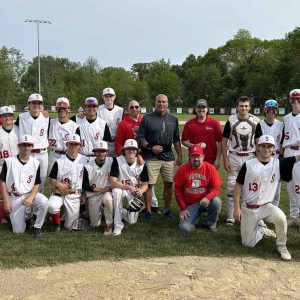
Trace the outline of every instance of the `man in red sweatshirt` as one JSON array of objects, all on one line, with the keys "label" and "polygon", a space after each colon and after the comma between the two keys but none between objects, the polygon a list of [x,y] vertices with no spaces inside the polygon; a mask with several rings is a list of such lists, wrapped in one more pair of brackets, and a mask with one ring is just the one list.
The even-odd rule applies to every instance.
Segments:
[{"label": "man in red sweatshirt", "polygon": [[175,187],[175,195],[177,203],[180,209],[180,218],[179,227],[181,231],[188,232],[194,231],[201,213],[207,212],[207,217],[204,223],[205,227],[213,232],[217,231],[216,225],[221,207],[221,200],[217,197],[220,192],[220,186],[222,181],[215,167],[209,163],[204,161],[204,155],[202,147],[198,144],[196,144],[189,148],[189,162],[179,167],[174,179]]}]

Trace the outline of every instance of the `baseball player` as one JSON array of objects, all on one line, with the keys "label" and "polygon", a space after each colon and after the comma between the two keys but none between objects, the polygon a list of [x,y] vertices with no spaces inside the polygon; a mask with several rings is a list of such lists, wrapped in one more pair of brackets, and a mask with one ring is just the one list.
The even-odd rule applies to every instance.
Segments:
[{"label": "baseball player", "polygon": [[60,230],[60,209],[63,204],[64,206],[65,218],[65,222],[64,226],[69,230],[77,229],[78,223],[82,190],[83,171],[83,167],[86,163],[86,158],[79,153],[80,145],[81,145],[80,136],[76,134],[71,134],[67,136],[66,147],[66,155],[60,157],[54,164],[49,176],[49,183],[52,187],[52,194],[49,199],[49,211],[54,225],[52,230],[56,232]]},{"label": "baseball player", "polygon": [[120,235],[124,226],[122,219],[130,224],[136,223],[137,221],[139,212],[131,212],[123,208],[123,204],[122,202],[125,197],[129,205],[135,196],[140,197],[143,195],[148,188],[148,182],[149,180],[147,168],[145,164],[139,164],[137,158],[138,146],[136,140],[132,139],[129,139],[125,141],[123,149],[124,154],[114,159],[111,169],[110,180],[112,190],[114,207],[114,228],[113,235]]},{"label": "baseball player", "polygon": [[[18,127],[14,125],[14,116],[12,108],[7,106],[0,107],[0,117],[3,122],[0,128],[0,174],[2,169],[5,158],[17,155],[20,152],[17,145],[18,141]],[[5,216],[4,212],[3,201],[2,196],[0,191],[0,224],[7,224],[8,222]]]},{"label": "baseball player", "polygon": [[[281,150],[281,146],[283,127],[283,122],[276,119],[276,115],[278,111],[278,104],[276,100],[270,99],[265,102],[264,110],[265,118],[264,120],[260,120],[256,127],[255,136],[255,141],[258,141],[259,137],[263,135],[270,135],[274,137],[275,143],[275,150],[274,157],[278,158]],[[279,182],[273,203],[275,206],[279,206],[280,197],[281,183]]]},{"label": "baseball player", "polygon": [[93,151],[94,144],[98,141],[102,140],[107,141],[111,141],[111,137],[109,129],[107,122],[97,116],[98,103],[97,99],[93,97],[90,97],[85,100],[85,116],[79,123],[80,132],[81,138],[81,143],[80,153],[86,157],[88,161],[95,158],[95,155]]},{"label": "baseball player", "polygon": [[34,210],[36,215],[36,219],[33,230],[33,236],[38,238],[42,237],[41,226],[42,228],[48,209],[48,199],[43,195],[39,193],[39,186],[41,182],[39,161],[34,158],[30,155],[34,145],[33,138],[29,135],[21,135],[18,142],[19,152],[18,156],[12,156],[5,159],[0,177],[1,179],[0,184],[1,192],[3,196],[5,212],[9,214],[14,233],[24,233],[26,228],[26,216]]},{"label": "baseball player", "polygon": [[222,148],[222,152],[224,167],[227,172],[227,216],[226,225],[234,225],[233,210],[233,192],[237,176],[240,169],[244,162],[254,157],[255,153],[255,143],[254,138],[256,126],[260,119],[249,113],[251,106],[251,99],[246,96],[241,96],[236,102],[237,113],[230,116],[228,121],[226,123],[223,131]]},{"label": "baseball player", "polygon": [[86,194],[88,202],[88,207],[90,222],[91,227],[96,227],[100,226],[101,222],[101,211],[102,205],[104,208],[104,213],[106,225],[104,231],[104,235],[111,235],[113,226],[113,202],[109,178],[113,158],[107,157],[108,151],[108,147],[107,142],[103,141],[99,141],[95,143],[93,150],[96,156],[96,159],[90,161],[90,162],[84,166],[83,181],[82,187]]},{"label": "baseball player", "polygon": [[58,118],[50,119],[49,134],[49,145],[51,151],[49,155],[48,172],[49,175],[54,163],[62,156],[60,155],[65,155],[65,142],[70,134],[75,134],[75,133],[80,135],[79,127],[80,126],[73,121],[69,119],[68,114],[70,106],[69,100],[65,97],[61,97],[56,100],[56,109],[58,113]]},{"label": "baseball player", "polygon": [[120,121],[121,121],[123,117],[124,109],[114,104],[115,98],[116,100],[116,95],[114,89],[108,87],[108,88],[103,89],[102,98],[103,96],[104,104],[100,105],[98,109],[98,116],[107,122],[111,135],[112,141],[108,141],[109,151],[109,155],[113,157],[115,157],[116,156],[115,151],[115,146],[114,142],[118,125]]},{"label": "baseball player", "polygon": [[[284,157],[289,157],[300,154],[300,89],[293,89],[289,95],[290,103],[292,107],[292,112],[283,117],[284,131],[284,135],[282,147],[284,148]],[[287,189],[290,203],[290,218],[288,222],[288,226],[299,226],[299,208],[297,204],[296,196],[294,189],[294,183],[292,179],[287,185]]]},{"label": "baseball player", "polygon": [[45,117],[41,111],[43,110],[43,97],[38,94],[31,94],[28,99],[29,111],[20,114],[17,119],[15,123],[19,128],[19,136],[26,134],[31,135],[35,143],[32,152],[33,157],[37,159],[40,163],[40,174],[42,183],[40,188],[43,188],[45,180],[47,175],[48,161],[48,155],[47,148],[49,144],[48,139],[49,117]]},{"label": "baseball player", "polygon": [[[238,174],[234,191],[234,216],[236,221],[241,222],[241,232],[242,244],[247,247],[254,247],[264,236],[277,238],[276,241],[277,249],[283,260],[291,260],[291,256],[286,247],[287,237],[287,222],[286,217],[282,210],[272,203],[276,192],[279,180],[282,179],[286,181],[290,181],[292,177],[292,169],[295,162],[299,160],[300,156],[281,159],[273,157],[273,153],[275,149],[275,141],[272,135],[263,135],[258,139],[257,146],[257,158],[246,161],[243,165]],[[266,227],[264,221],[274,224],[276,233]],[[240,208],[240,199],[242,196],[242,205]]]}]

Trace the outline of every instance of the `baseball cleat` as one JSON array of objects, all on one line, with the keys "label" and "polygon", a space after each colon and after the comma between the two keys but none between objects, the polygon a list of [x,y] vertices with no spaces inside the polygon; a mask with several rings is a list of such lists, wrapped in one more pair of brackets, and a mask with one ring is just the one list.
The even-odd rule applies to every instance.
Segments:
[{"label": "baseball cleat", "polygon": [[42,228],[34,228],[32,233],[33,237],[38,238],[44,237],[43,236],[41,229]]},{"label": "baseball cleat", "polygon": [[235,220],[230,218],[229,217],[226,221],[226,226],[233,226],[235,222]]},{"label": "baseball cleat", "polygon": [[104,235],[112,235],[112,224],[108,224],[105,226]]},{"label": "baseball cleat", "polygon": [[121,230],[117,229],[118,230],[115,229],[112,234],[113,236],[117,236],[121,235]]},{"label": "baseball cleat", "polygon": [[54,224],[51,229],[51,231],[55,233],[60,231],[60,224]]},{"label": "baseball cleat", "polygon": [[282,259],[286,261],[290,261],[291,259],[291,255],[288,250],[286,246],[284,245],[279,245],[278,244],[277,249],[281,256],[281,260]]},{"label": "baseball cleat", "polygon": [[267,227],[263,227],[264,235],[265,237],[270,238],[277,238],[277,237],[276,233],[272,230],[268,229]]}]

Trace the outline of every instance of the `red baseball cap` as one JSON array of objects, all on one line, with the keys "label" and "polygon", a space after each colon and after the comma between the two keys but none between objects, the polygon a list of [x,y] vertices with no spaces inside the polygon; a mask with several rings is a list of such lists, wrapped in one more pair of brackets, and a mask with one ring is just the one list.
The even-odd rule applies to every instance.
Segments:
[{"label": "red baseball cap", "polygon": [[189,156],[196,155],[202,155],[203,153],[203,149],[199,144],[195,144],[195,145],[189,148]]}]

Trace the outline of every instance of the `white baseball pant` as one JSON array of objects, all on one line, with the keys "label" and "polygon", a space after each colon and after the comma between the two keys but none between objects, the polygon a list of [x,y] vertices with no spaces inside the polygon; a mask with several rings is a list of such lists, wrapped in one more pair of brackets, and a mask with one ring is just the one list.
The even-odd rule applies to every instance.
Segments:
[{"label": "white baseball pant", "polygon": [[264,232],[262,220],[271,223],[275,224],[275,230],[277,237],[276,241],[276,245],[286,245],[287,237],[287,222],[286,217],[282,210],[271,203],[268,203],[256,209],[251,209],[247,208],[245,203],[242,203],[241,210],[241,232],[242,244],[247,247],[254,247],[264,236]]},{"label": "white baseball pant", "polygon": [[92,196],[88,198],[88,206],[90,222],[91,227],[96,227],[100,226],[102,217],[101,210],[102,204],[104,207],[104,215],[106,224],[108,225],[113,223],[113,202],[112,193],[110,192],[106,192],[102,194],[95,194]]},{"label": "white baseball pant", "polygon": [[54,215],[55,214],[59,212],[63,204],[64,205],[65,221],[64,227],[68,229],[71,228],[74,222],[79,218],[80,204],[80,198],[81,194],[76,193],[78,194],[71,194],[64,196],[51,195],[49,199],[49,213]]},{"label": "white baseball pant", "polygon": [[25,221],[26,219],[26,215],[30,213],[32,209],[36,215],[36,220],[33,228],[40,228],[43,226],[46,215],[48,211],[48,199],[42,193],[37,193],[32,202],[31,206],[27,207],[24,206],[23,203],[27,197],[28,197],[29,193],[18,196],[9,196],[11,205],[12,211],[9,216],[11,221],[14,233],[24,233],[26,229],[26,225]]},{"label": "white baseball pant", "polygon": [[247,156],[239,156],[233,153],[229,153],[228,156],[229,163],[230,167],[230,171],[227,174],[227,219],[231,219],[234,220],[233,213],[234,208],[233,195],[234,188],[236,183],[236,179],[241,168],[244,163],[248,160],[254,158],[254,154],[251,154]]}]

